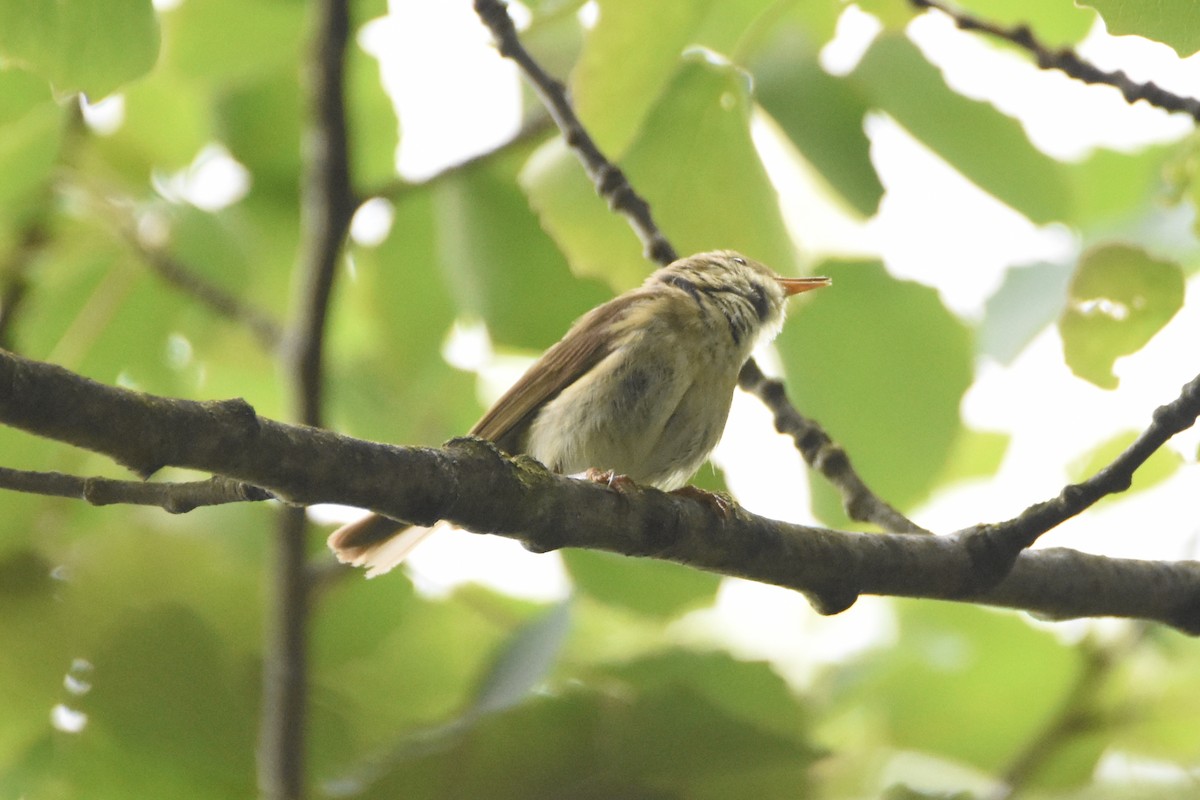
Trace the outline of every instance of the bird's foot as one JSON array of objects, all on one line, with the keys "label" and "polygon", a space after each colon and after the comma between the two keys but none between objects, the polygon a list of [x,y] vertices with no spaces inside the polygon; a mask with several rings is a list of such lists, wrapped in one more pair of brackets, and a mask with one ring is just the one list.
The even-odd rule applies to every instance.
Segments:
[{"label": "bird's foot", "polygon": [[621,493],[636,486],[636,483],[626,475],[616,473],[612,470],[602,470],[595,468],[589,468],[583,476],[590,481],[603,484],[608,488]]},{"label": "bird's foot", "polygon": [[736,504],[732,497],[725,493],[711,492],[688,484],[671,492],[671,494],[692,499],[705,505],[725,519],[730,519]]}]

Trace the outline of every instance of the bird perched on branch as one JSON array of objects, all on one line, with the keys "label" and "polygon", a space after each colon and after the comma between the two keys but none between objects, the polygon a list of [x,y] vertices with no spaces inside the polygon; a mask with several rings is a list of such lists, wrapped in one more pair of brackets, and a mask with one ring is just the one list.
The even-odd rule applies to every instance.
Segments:
[{"label": "bird perched on branch", "polygon": [[[471,434],[490,440],[509,454],[527,453],[555,471],[569,475],[597,469],[669,491],[682,487],[708,458],[724,430],[739,372],[758,342],[773,338],[782,326],[787,297],[831,284],[827,277],[784,278],[760,263],[729,250],[692,254],[656,271],[641,285],[585,313],[492,407],[471,430]],[[327,542],[341,561],[370,568],[368,576],[384,573],[399,563],[430,531],[374,514],[335,530]]]}]

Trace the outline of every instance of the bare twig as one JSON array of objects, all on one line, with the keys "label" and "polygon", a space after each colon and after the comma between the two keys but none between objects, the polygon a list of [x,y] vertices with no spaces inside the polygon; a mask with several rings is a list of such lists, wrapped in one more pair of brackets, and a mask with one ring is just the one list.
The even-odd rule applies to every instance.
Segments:
[{"label": "bare twig", "polygon": [[[623,214],[641,241],[647,258],[665,265],[676,258],[676,251],[654,222],[649,205],[632,187],[623,173],[600,151],[574,111],[562,83],[547,73],[523,46],[504,4],[497,0],[474,0],[475,11],[493,35],[500,53],[516,62],[531,82],[559,128],[567,144],[577,155],[600,195],[608,201],[610,208]],[[805,446],[816,435],[825,439],[819,450],[830,457],[839,452],[842,456],[836,463],[831,459],[818,468],[842,493],[851,518],[871,521],[892,532],[925,532],[871,492],[854,471],[845,455],[816,424],[803,417],[790,402],[781,383],[766,380],[753,358],[744,367],[740,380],[741,386],[761,399],[774,414],[776,429],[791,435],[808,463],[817,467],[817,451]]]},{"label": "bare twig", "polygon": [[1045,70],[1058,70],[1072,78],[1088,84],[1110,85],[1118,89],[1129,104],[1141,100],[1168,111],[1186,113],[1200,122],[1200,100],[1175,94],[1164,89],[1152,82],[1139,82],[1132,80],[1123,70],[1105,71],[1086,61],[1069,48],[1051,49],[1037,39],[1027,25],[1006,27],[966,13],[938,0],[910,0],[911,4],[920,9],[933,8],[949,16],[961,30],[981,32],[1007,41],[1027,51],[1033,56],[1038,67]]},{"label": "bare twig", "polygon": [[1018,553],[1034,544],[1041,535],[1082,512],[1106,496],[1122,492],[1130,488],[1134,472],[1169,439],[1194,425],[1200,414],[1200,375],[1182,387],[1179,397],[1155,410],[1150,425],[1130,446],[1109,464],[1084,481],[1066,486],[1055,498],[1031,506],[1014,518],[998,523],[978,525],[956,534],[969,539],[979,561],[981,576],[984,580],[999,578]]},{"label": "bare twig", "polygon": [[505,5],[497,0],[474,0],[475,11],[494,36],[500,54],[514,61],[526,75],[561,131],[568,146],[576,153],[598,194],[607,201],[611,209],[624,215],[641,240],[647,258],[664,266],[678,258],[675,250],[653,221],[649,204],[635,191],[622,171],[603,155],[575,113],[567,97],[564,85],[546,72],[521,43]]},{"label": "bare twig", "polygon": [[517,538],[534,550],[581,547],[665,560],[803,591],[824,614],[840,612],[863,593],[971,601],[1027,610],[1049,617],[1116,616],[1153,620],[1200,635],[1200,563],[1113,559],[1062,549],[1023,550],[999,581],[980,587],[978,557],[969,537],[843,532],[781,523],[734,509],[725,516],[703,503],[651,489],[616,490],[552,473],[528,457],[507,458],[481,439],[458,440],[441,449],[398,447],[358,440],[317,428],[289,425],[258,416],[244,401],[200,402],[163,398],[96,383],[59,367],[0,351],[0,423],[104,453],[143,474],[166,464],[218,474],[264,488],[283,501],[299,505],[330,502],[352,505],[425,525],[442,518],[467,529]]},{"label": "bare twig", "polygon": [[739,385],[745,390],[758,396],[773,414],[777,431],[791,437],[797,449],[810,467],[816,469],[841,492],[846,513],[852,519],[877,525],[882,529],[894,533],[931,534],[928,530],[917,525],[873,493],[854,470],[844,449],[833,441],[818,423],[801,415],[787,399],[784,386],[780,381],[766,377],[753,359],[744,366],[739,377]]},{"label": "bare twig", "polygon": [[270,493],[249,484],[219,476],[203,481],[164,483],[118,480],[100,477],[81,477],[55,472],[35,472],[0,467],[0,488],[36,494],[80,499],[97,506],[119,504],[156,506],[174,514],[185,513],[201,507],[240,502],[269,500],[273,497]]},{"label": "bare twig", "polygon": [[[332,285],[355,204],[350,175],[344,84],[345,57],[350,34],[349,0],[314,0],[311,47],[306,64],[306,94],[308,117],[302,148],[301,239],[298,252],[295,309],[282,351],[292,384],[294,416],[309,427],[322,424],[323,345]],[[307,702],[309,595],[306,546],[307,522],[302,508],[287,508],[280,515],[274,557],[275,573],[264,667],[264,691],[259,762],[259,784],[262,794],[271,800],[295,800],[305,795],[304,757]]]},{"label": "bare twig", "polygon": [[168,283],[199,302],[220,316],[246,326],[264,349],[269,352],[276,352],[282,342],[282,333],[279,323],[264,312],[248,304],[231,292],[212,282],[165,250],[145,245],[131,234],[126,237],[142,258],[158,275]]}]

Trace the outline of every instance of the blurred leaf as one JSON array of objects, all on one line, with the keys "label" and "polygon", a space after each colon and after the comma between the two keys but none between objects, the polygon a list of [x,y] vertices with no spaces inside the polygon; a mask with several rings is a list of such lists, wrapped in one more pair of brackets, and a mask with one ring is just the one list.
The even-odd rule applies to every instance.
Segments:
[{"label": "blurred leaf", "polygon": [[1008,27],[1025,26],[1031,29],[1034,35],[1049,47],[1060,47],[1078,44],[1091,31],[1095,14],[1074,3],[1048,3],[1041,0],[964,0],[956,6],[991,23]]},{"label": "blurred leaf", "polygon": [[444,177],[434,185],[439,260],[449,286],[463,311],[484,320],[493,339],[500,344],[539,350],[559,339],[578,316],[611,296],[595,283],[574,278],[559,252],[540,229],[524,195],[513,185],[519,160],[511,157],[481,164]]},{"label": "blurred leaf", "polygon": [[[646,675],[633,671],[607,677],[609,692],[580,684],[557,696],[541,696],[499,715],[489,716],[459,743],[398,767],[362,795],[369,798],[395,797],[399,792],[410,798],[458,797],[519,798],[653,798],[686,797],[704,800],[735,796],[740,789],[767,800],[803,796],[813,752],[796,730],[790,737],[765,729],[746,716],[732,713],[683,680],[644,680]],[[746,675],[762,665],[747,666],[733,675]],[[781,713],[795,706],[787,701]]]},{"label": "blurred leaf", "polygon": [[[91,724],[101,728],[128,752],[137,752],[145,761],[170,764],[181,784],[208,786],[215,794],[252,792],[257,682],[255,663],[232,664],[221,637],[185,606],[168,605],[133,614],[94,658],[91,676],[93,687],[82,704]],[[137,779],[129,775],[127,786],[137,787]]]},{"label": "blurred leaf", "polygon": [[503,645],[480,684],[470,710],[472,714],[481,715],[502,711],[520,704],[546,678],[557,660],[570,626],[570,601],[564,601],[556,604],[531,620],[521,625]]},{"label": "blurred leaf", "polygon": [[159,30],[150,0],[34,0],[0,0],[0,55],[7,61],[28,67],[47,78],[60,94],[86,93],[93,99],[100,99],[123,84],[146,73],[154,66],[159,51]]},{"label": "blurred leaf", "polygon": [[[961,427],[958,405],[972,378],[973,340],[967,328],[944,307],[933,289],[890,277],[879,263],[826,263],[813,270],[833,278],[833,288],[817,294],[794,313],[776,341],[784,361],[789,392],[798,408],[821,423],[837,443],[845,447],[861,477],[885,500],[903,510],[926,496],[947,462]],[[823,520],[836,525],[847,524],[837,495],[818,477],[813,482],[814,506]]]},{"label": "blurred leaf", "polygon": [[358,187],[377,186],[396,176],[396,153],[399,137],[399,123],[393,103],[384,90],[379,62],[356,44],[348,50],[346,72],[348,120],[353,183]]},{"label": "blurred leaf", "polygon": [[1073,211],[1071,221],[1088,231],[1095,229],[1106,230],[1125,220],[1145,215],[1161,216],[1161,203],[1167,191],[1165,175],[1171,163],[1186,146],[1172,144],[1147,147],[1133,154],[1098,148],[1083,161],[1064,165],[1072,197]]},{"label": "blurred leaf", "polygon": [[[768,179],[749,134],[749,100],[747,74],[727,65],[713,64],[698,56],[685,58],[676,75],[645,122],[622,167],[652,207],[656,221],[681,254],[719,248],[739,249],[785,273],[795,266],[794,249],[781,218],[776,192]],[[520,178],[542,223],[567,256],[575,274],[602,278],[621,291],[640,283],[650,269],[626,224],[604,209],[562,147],[549,144],[531,158]]]},{"label": "blurred leaf", "polygon": [[887,112],[905,129],[980,188],[1040,224],[1071,217],[1072,210],[1064,165],[1037,150],[1027,139],[1020,124],[988,104],[963,97],[947,88],[938,70],[926,61],[914,44],[899,36],[886,36],[876,40],[852,75],[875,107]]},{"label": "blurred leaf", "polygon": [[1069,286],[1069,303],[1059,320],[1059,330],[1063,340],[1064,358],[1074,373],[1102,388],[1115,389],[1119,381],[1112,371],[1116,358],[1139,351],[1182,307],[1184,291],[1183,274],[1177,264],[1153,259],[1143,251],[1126,245],[1108,245],[1091,250],[1082,257]]},{"label": "blurred leaf", "polygon": [[[650,5],[633,0],[600,0],[598,21],[586,38],[584,48],[572,74],[572,96],[577,112],[592,136],[610,159],[620,160],[674,77],[681,56],[691,47],[704,47],[726,56],[732,55],[745,36],[755,34],[754,25],[775,4],[770,0],[744,0],[735,4],[706,0],[661,0]],[[640,47],[636,42],[654,40],[654,47]],[[829,2],[806,5],[828,6]]]},{"label": "blurred leaf", "polygon": [[300,150],[302,106],[299,86],[291,70],[281,69],[264,73],[260,79],[243,81],[238,87],[222,94],[214,114],[222,134],[222,140],[228,147],[232,155],[251,172],[254,193],[269,192],[280,200],[294,206],[298,201],[301,169]]},{"label": "blurred leaf", "polygon": [[113,135],[94,138],[90,144],[101,152],[107,165],[125,168],[135,191],[144,191],[153,172],[173,172],[185,168],[215,136],[214,121],[211,116],[211,98],[193,81],[181,80],[178,76],[163,70],[157,70],[147,78],[129,86],[123,91],[125,110],[125,122]]},{"label": "blurred leaf", "polygon": [[577,589],[607,604],[666,619],[710,603],[714,600],[721,578],[715,574],[676,564],[652,559],[630,558],[601,552],[580,550],[566,550],[561,553],[564,563]]},{"label": "blurred leaf", "polygon": [[269,0],[203,0],[203,2],[185,2],[163,15],[164,43],[163,67],[189,78],[218,84],[260,80],[262,76],[281,69],[293,68],[298,60],[305,5],[298,3]]},{"label": "blurred leaf", "polygon": [[1002,285],[987,301],[984,311],[984,318],[979,329],[978,350],[981,354],[990,356],[1004,364],[1010,364],[1036,335],[1057,318],[1065,304],[1072,270],[1068,265],[1042,263],[1012,267],[1006,271]]},{"label": "blurred leaf", "polygon": [[[619,158],[635,135],[641,122],[654,104],[677,67],[679,56],[692,41],[692,35],[711,0],[666,0],[647,4],[633,0],[602,0],[599,4],[599,19],[586,38],[584,47],[571,78],[572,94],[577,113],[601,149],[613,159]],[[654,47],[630,46],[652,37],[657,41]]]},{"label": "blurred leaf", "polygon": [[954,442],[938,484],[944,484],[951,481],[989,477],[996,474],[999,469],[1012,437],[1004,433],[989,431],[977,431],[963,426]]},{"label": "blurred leaf", "polygon": [[1102,15],[1107,31],[1114,35],[1137,35],[1161,42],[1173,48],[1180,57],[1188,57],[1200,49],[1200,32],[1194,24],[1195,5],[1187,0],[1163,0],[1149,4],[1135,0],[1082,0],[1083,4],[1093,7]]},{"label": "blurred leaf", "polygon": [[431,190],[426,189],[405,194],[394,206],[394,217],[388,237],[377,247],[352,247],[353,272],[341,279],[331,314],[329,352],[330,415],[339,429],[374,440],[410,444],[436,445],[469,429],[481,412],[472,376],[453,368],[442,358],[441,347],[459,313],[440,268],[434,237],[435,205]]},{"label": "blurred leaf", "polygon": [[869,715],[878,715],[887,727],[893,746],[964,761],[986,771],[998,770],[1023,748],[1061,707],[1081,666],[1077,652],[1057,642],[1051,633],[1035,630],[1013,614],[948,603],[899,601],[897,605],[900,626],[895,643],[888,651],[878,651],[863,658],[839,690],[838,706],[847,711],[856,706]]},{"label": "blurred leaf", "polygon": [[852,82],[831,76],[822,69],[812,51],[793,29],[783,29],[768,49],[757,56],[753,64],[756,100],[771,114],[805,158],[840,195],[859,213],[869,217],[875,212],[883,193],[883,187],[870,159],[870,145],[863,127],[868,107],[865,99]]},{"label": "blurred leaf", "polygon": [[0,206],[7,215],[19,214],[24,206],[33,204],[35,197],[45,190],[62,145],[64,120],[63,110],[48,97],[38,102],[32,94],[28,73],[0,70],[0,99],[10,89],[13,93],[10,103],[0,100]]},{"label": "blurred leaf", "polygon": [[[1137,439],[1141,432],[1135,431],[1123,431],[1099,444],[1086,454],[1073,461],[1068,467],[1068,474],[1072,482],[1078,482],[1091,477],[1108,465]],[[1134,474],[1131,486],[1120,494],[1105,499],[1115,500],[1133,493],[1148,489],[1168,479],[1183,463],[1182,457],[1175,451],[1166,447],[1159,447]]]}]

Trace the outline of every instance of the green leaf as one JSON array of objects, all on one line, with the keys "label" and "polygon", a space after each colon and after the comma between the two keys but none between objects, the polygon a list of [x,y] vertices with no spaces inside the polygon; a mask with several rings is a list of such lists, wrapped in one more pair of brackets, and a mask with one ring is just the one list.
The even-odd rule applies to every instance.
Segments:
[{"label": "green leaf", "polygon": [[62,144],[64,121],[63,110],[45,94],[44,84],[40,88],[31,82],[37,80],[28,73],[18,71],[0,70],[0,179],[0,206],[8,216],[20,214],[24,207],[32,205],[47,186]]},{"label": "green leaf", "polygon": [[1011,363],[1037,334],[1057,318],[1066,301],[1071,269],[1065,265],[1043,263],[1034,265],[1012,267],[1007,270],[1001,287],[988,299],[984,311],[984,318],[979,330],[978,349],[981,354],[988,355],[1005,364]]},{"label": "green leaf", "polygon": [[28,67],[48,79],[60,94],[82,92],[95,99],[102,98],[122,85],[146,73],[154,66],[159,51],[159,32],[151,0],[3,0],[0,4],[0,54],[5,60]]},{"label": "green leaf", "polygon": [[164,35],[164,67],[186,77],[218,84],[260,80],[263,75],[282,69],[294,69],[299,55],[305,8],[303,4],[270,0],[204,0],[204,2],[185,2],[163,15]]},{"label": "green leaf", "polygon": [[1012,437],[1004,433],[988,431],[979,431],[962,427],[947,458],[945,469],[937,483],[941,485],[956,480],[991,477],[998,471]]},{"label": "green leaf", "polygon": [[1052,47],[1060,47],[1078,44],[1090,32],[1095,14],[1071,2],[1045,2],[1041,0],[964,0],[955,6],[988,22],[1008,27],[1026,26],[1045,44]]},{"label": "green leaf", "polygon": [[358,187],[378,186],[396,176],[396,153],[399,137],[399,125],[394,105],[384,90],[379,62],[356,44],[348,50],[346,72],[347,104],[353,184]]},{"label": "green leaf", "polygon": [[1108,32],[1114,35],[1137,35],[1161,42],[1173,48],[1180,57],[1188,57],[1200,49],[1200,29],[1195,24],[1195,5],[1189,0],[1162,0],[1152,3],[1147,3],[1136,0],[1080,0],[1100,12]]},{"label": "green leaf", "polygon": [[561,254],[541,230],[524,196],[514,185],[516,168],[525,155],[517,152],[516,157],[494,160],[446,176],[433,187],[437,221],[438,261],[459,305],[467,314],[484,320],[494,340],[505,345],[541,350],[560,338],[578,316],[611,296],[600,285],[573,277]]},{"label": "green leaf", "polygon": [[378,441],[432,445],[466,432],[482,410],[474,392],[474,377],[451,367],[441,356],[441,348],[459,312],[440,268],[434,231],[436,214],[432,191],[426,189],[405,194],[394,206],[394,219],[388,237],[377,247],[352,247],[353,272],[340,277],[330,321],[328,370],[330,415],[338,429]]},{"label": "green leaf", "polygon": [[798,32],[785,29],[754,62],[755,98],[776,121],[803,156],[852,207],[865,216],[873,215],[883,194],[883,187],[870,159],[870,144],[863,127],[868,105],[862,94],[851,82],[831,76],[821,68],[814,53],[806,52]]},{"label": "green leaf", "polygon": [[[642,195],[650,202],[656,221],[681,254],[720,248],[736,248],[771,265],[780,272],[789,272],[795,263],[794,249],[781,217],[777,195],[760,161],[749,132],[749,88],[747,74],[729,65],[710,62],[698,53],[685,58],[659,104],[651,112],[621,166]],[[640,284],[649,267],[627,225],[600,204],[569,156],[559,145],[548,145],[531,158],[520,178],[543,225],[569,259],[575,274],[602,277],[619,290]]]},{"label": "green leaf", "polygon": [[512,707],[527,699],[530,694],[550,673],[566,640],[571,620],[569,600],[557,604],[520,626],[504,644],[482,679],[471,707],[471,714],[486,714],[498,712]]},{"label": "green leaf", "polygon": [[566,550],[562,554],[565,565],[577,589],[609,605],[632,610],[645,615],[667,619],[712,602],[720,583],[720,576],[680,565],[651,559],[632,558],[594,551]]},{"label": "green leaf", "polygon": [[[793,313],[776,342],[784,360],[789,394],[801,412],[816,419],[849,454],[860,475],[883,499],[902,509],[926,497],[950,457],[960,427],[959,404],[972,379],[973,340],[967,328],[944,307],[933,289],[890,277],[879,263],[830,263],[815,268],[833,278],[833,288],[819,293]],[[822,478],[813,478],[815,509],[830,524],[847,524],[838,498]]]},{"label": "green leaf", "polygon": [[1053,634],[1034,629],[1013,614],[947,603],[898,601],[900,627],[893,647],[867,656],[835,690],[841,695],[836,703],[848,712],[874,717],[884,724],[890,745],[963,761],[983,770],[998,770],[1038,734],[1064,702],[1081,665],[1077,652],[1059,643]]},{"label": "green leaf", "polygon": [[965,98],[947,88],[939,71],[927,62],[916,47],[904,37],[892,35],[877,39],[852,75],[875,107],[887,112],[909,132],[976,185],[1039,224],[1071,217],[1071,198],[1062,164],[1032,147],[1019,123],[986,103]]},{"label": "green leaf", "polygon": [[[660,0],[651,5],[635,0],[603,0],[599,3],[600,17],[589,35],[571,78],[573,98],[577,114],[602,150],[611,158],[619,158],[635,135],[640,124],[654,104],[677,67],[679,57],[686,46],[692,43],[692,35],[711,0]],[[644,41],[652,37],[656,40],[653,47],[630,46],[632,42]]]},{"label": "green leaf", "polygon": [[1080,260],[1069,289],[1069,303],[1059,320],[1065,360],[1075,374],[1103,388],[1115,389],[1119,382],[1112,369],[1117,358],[1137,352],[1167,323],[1182,306],[1184,293],[1183,274],[1178,264],[1154,259],[1140,249],[1124,245],[1108,245],[1091,250]]}]

